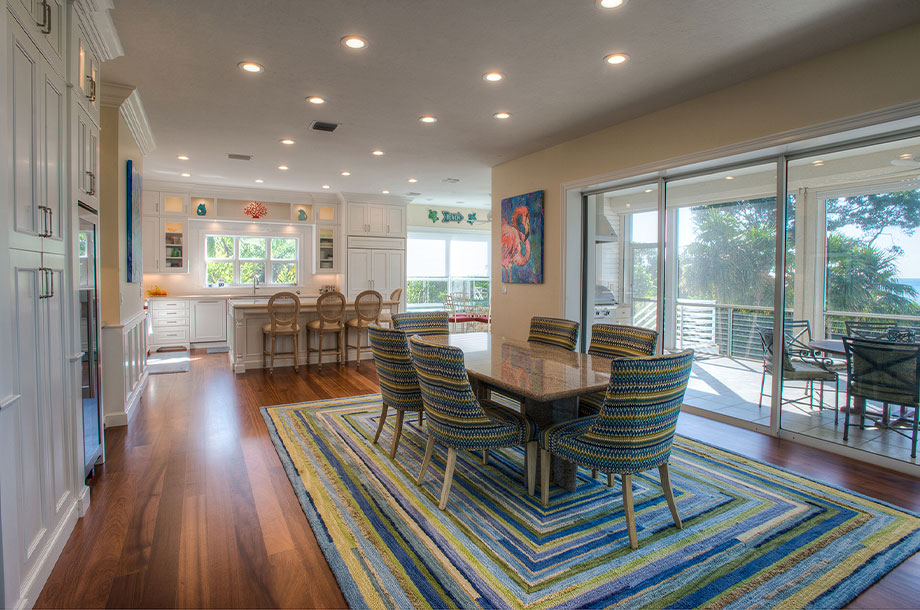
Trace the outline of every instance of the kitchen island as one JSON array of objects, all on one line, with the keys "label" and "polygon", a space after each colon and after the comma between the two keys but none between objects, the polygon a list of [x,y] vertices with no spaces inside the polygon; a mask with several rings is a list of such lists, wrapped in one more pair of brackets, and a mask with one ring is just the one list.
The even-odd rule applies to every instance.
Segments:
[{"label": "kitchen island", "polygon": [[[228,312],[228,323],[231,364],[235,373],[242,373],[251,369],[265,368],[263,361],[263,350],[267,343],[263,334],[263,326],[270,323],[266,297],[230,297]],[[301,297],[301,307],[299,319],[301,330],[298,339],[298,348],[297,361],[299,365],[307,364],[307,323],[317,319],[316,308],[317,297]],[[292,336],[279,336],[276,340],[276,352],[292,351]],[[275,367],[294,365],[292,356],[276,356]],[[323,336],[324,348],[334,349],[335,334],[327,334]],[[348,302],[346,306],[346,320],[355,317],[354,302]],[[335,363],[336,354],[326,354],[323,358],[323,363]],[[400,302],[384,300],[383,307],[384,312],[391,306],[397,307]],[[369,349],[362,351],[362,358],[367,359],[372,357]],[[354,350],[346,350],[346,358],[354,357]],[[353,331],[349,330],[350,337],[349,341],[354,345]],[[361,340],[362,345],[367,345],[367,340],[365,335]],[[311,340],[318,341],[314,335]]]}]

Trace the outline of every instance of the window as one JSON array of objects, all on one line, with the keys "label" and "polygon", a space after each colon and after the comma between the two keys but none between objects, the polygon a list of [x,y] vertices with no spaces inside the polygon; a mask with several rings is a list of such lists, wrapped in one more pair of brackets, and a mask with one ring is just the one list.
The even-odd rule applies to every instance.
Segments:
[{"label": "window", "polygon": [[432,310],[443,308],[444,294],[461,293],[469,295],[475,303],[486,304],[490,302],[490,242],[488,236],[425,234],[410,234],[407,246],[407,304],[409,310]]},{"label": "window", "polygon": [[207,235],[205,239],[205,284],[210,287],[217,286],[247,285],[255,282],[277,285],[293,285],[297,284],[298,238],[288,237]]}]

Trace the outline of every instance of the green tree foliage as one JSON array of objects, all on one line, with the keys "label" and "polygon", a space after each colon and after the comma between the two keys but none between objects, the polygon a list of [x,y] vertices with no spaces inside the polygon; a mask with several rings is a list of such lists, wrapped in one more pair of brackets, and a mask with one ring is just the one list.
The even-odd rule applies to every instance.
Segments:
[{"label": "green tree foliage", "polygon": [[914,303],[916,292],[913,287],[896,281],[897,269],[895,262],[899,252],[897,248],[884,249],[856,238],[837,233],[829,233],[827,244],[827,276],[826,280],[827,308],[833,311],[885,313],[890,314],[920,314],[920,306]]},{"label": "green tree foliage", "polygon": [[872,244],[888,228],[899,228],[911,236],[920,224],[920,190],[912,190],[873,194],[829,200],[827,210],[827,232],[837,231],[847,226],[855,226],[868,236],[868,243]]}]

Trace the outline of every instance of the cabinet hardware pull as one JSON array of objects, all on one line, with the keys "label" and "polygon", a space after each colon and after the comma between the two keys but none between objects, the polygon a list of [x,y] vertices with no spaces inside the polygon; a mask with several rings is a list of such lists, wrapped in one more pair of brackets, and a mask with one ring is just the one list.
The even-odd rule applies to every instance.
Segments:
[{"label": "cabinet hardware pull", "polygon": [[91,103],[95,103],[97,95],[96,92],[96,80],[90,75],[86,76],[90,83],[90,93],[86,97]]},{"label": "cabinet hardware pull", "polygon": [[50,6],[46,0],[42,0],[43,9],[43,21],[47,21],[47,26],[42,28],[42,33],[47,34],[51,34],[52,30],[52,18],[53,14]]},{"label": "cabinet hardware pull", "polygon": [[48,296],[48,298],[53,298],[54,296],[54,274],[53,270],[49,268],[47,271],[50,279],[50,292]]},{"label": "cabinet hardware pull", "polygon": [[43,32],[47,26],[48,11],[47,10],[46,4],[43,0],[42,7],[42,22],[37,22],[36,20],[36,24]]},{"label": "cabinet hardware pull", "polygon": [[38,206],[38,208],[41,212],[42,216],[42,227],[39,236],[44,237],[49,237],[53,235],[52,225],[53,225],[50,215],[52,211],[50,207],[46,206]]},{"label": "cabinet hardware pull", "polygon": [[41,272],[41,286],[39,296],[40,299],[50,298],[51,294],[48,292],[49,274],[50,269],[43,267],[41,267],[37,270]]},{"label": "cabinet hardware pull", "polygon": [[96,195],[96,185],[95,174],[90,171],[85,171],[86,175],[90,178],[90,185],[89,190],[87,194],[93,196],[91,195]]}]

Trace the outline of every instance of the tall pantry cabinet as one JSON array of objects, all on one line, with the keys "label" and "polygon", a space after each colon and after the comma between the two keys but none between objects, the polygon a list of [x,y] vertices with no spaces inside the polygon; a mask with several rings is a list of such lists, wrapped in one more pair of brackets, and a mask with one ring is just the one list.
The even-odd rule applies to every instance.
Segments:
[{"label": "tall pantry cabinet", "polygon": [[[76,321],[79,310],[75,291],[77,199],[90,190],[90,175],[75,176],[76,172],[94,172],[98,164],[98,109],[85,99],[78,75],[79,37],[74,32],[94,31],[99,40],[116,41],[115,48],[121,49],[106,10],[111,7],[110,0],[0,0],[0,142],[0,189],[6,225],[0,237],[0,278],[8,287],[0,320],[0,471],[0,601],[4,607],[32,606],[77,520],[88,507],[89,495],[83,480],[81,385],[81,344]],[[94,58],[103,53],[83,42]]]}]

